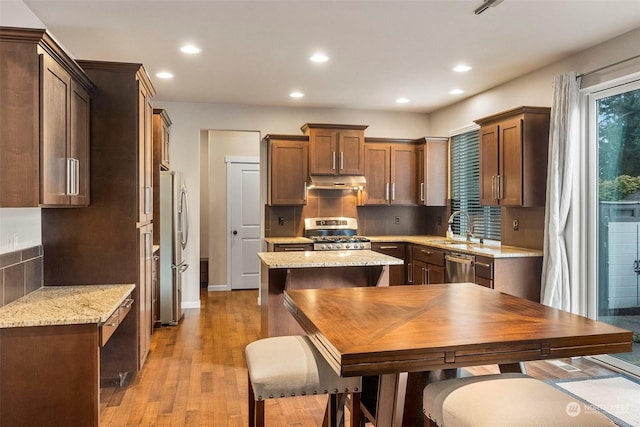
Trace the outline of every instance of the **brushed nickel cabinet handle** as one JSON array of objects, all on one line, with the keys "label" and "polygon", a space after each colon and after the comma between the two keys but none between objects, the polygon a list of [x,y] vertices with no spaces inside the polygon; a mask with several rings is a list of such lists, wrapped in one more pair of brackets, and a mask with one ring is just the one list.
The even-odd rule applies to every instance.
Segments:
[{"label": "brushed nickel cabinet handle", "polygon": [[381,251],[382,250],[387,249],[398,249],[398,246],[392,245],[394,246],[380,246]]},{"label": "brushed nickel cabinet handle", "polygon": [[336,170],[336,152],[332,152],[332,169],[335,170]]},{"label": "brushed nickel cabinet handle", "polygon": [[493,265],[486,263],[482,263],[477,261],[475,262],[476,266],[478,266],[488,268],[489,268]]},{"label": "brushed nickel cabinet handle", "polygon": [[425,200],[424,189],[424,182],[423,182],[421,183],[420,184],[420,201],[424,201]]}]

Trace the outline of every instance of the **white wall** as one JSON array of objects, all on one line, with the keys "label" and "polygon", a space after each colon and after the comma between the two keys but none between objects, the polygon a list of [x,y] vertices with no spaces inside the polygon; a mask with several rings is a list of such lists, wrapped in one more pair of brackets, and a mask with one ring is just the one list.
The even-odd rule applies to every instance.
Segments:
[{"label": "white wall", "polygon": [[453,130],[461,128],[473,123],[473,120],[502,111],[524,105],[537,106],[550,106],[552,99],[552,85],[555,76],[561,74],[572,71],[581,74],[636,56],[640,53],[640,27],[614,39],[578,53],[534,72],[520,77],[502,85],[430,114],[431,132],[436,135],[447,135]]},{"label": "white wall", "polygon": [[[417,138],[423,136],[430,135],[428,115],[413,113],[396,113],[360,110],[316,109],[263,107],[242,105],[203,104],[166,102],[154,102],[154,107],[166,109],[172,121],[170,154],[171,158],[171,168],[183,172],[189,189],[191,210],[190,224],[200,224],[201,201],[200,196],[200,162],[201,130],[257,131],[263,137],[267,134],[302,134],[300,128],[305,122],[360,124],[370,126],[365,132],[366,136],[377,137]],[[183,294],[183,303],[186,308],[199,306],[199,279],[198,268],[189,268],[186,273]],[[200,231],[194,230],[193,238],[198,240],[190,243],[185,254],[186,262],[192,266],[199,266]],[[225,204],[226,200],[208,200],[208,204]],[[209,256],[213,256],[209,245]]]}]

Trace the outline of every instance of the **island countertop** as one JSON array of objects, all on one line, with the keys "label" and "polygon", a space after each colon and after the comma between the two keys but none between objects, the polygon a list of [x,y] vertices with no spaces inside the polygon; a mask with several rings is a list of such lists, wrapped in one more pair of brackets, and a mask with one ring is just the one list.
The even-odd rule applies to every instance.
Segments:
[{"label": "island countertop", "polygon": [[380,253],[368,250],[344,250],[342,251],[316,251],[294,252],[261,252],[257,254],[261,260],[269,269],[290,268],[340,267],[357,266],[371,266],[394,265],[400,265],[405,264],[403,260]]},{"label": "island countertop", "polygon": [[120,285],[53,286],[45,286],[0,308],[0,328],[8,328],[96,323],[100,324],[105,322],[116,310],[135,288],[134,284],[124,284]]}]

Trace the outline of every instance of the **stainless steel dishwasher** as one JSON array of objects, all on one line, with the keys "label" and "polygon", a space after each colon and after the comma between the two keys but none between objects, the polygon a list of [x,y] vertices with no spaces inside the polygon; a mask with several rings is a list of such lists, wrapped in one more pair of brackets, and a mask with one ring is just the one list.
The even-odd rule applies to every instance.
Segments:
[{"label": "stainless steel dishwasher", "polygon": [[475,256],[471,255],[456,253],[447,253],[445,256],[445,283],[475,282]]}]

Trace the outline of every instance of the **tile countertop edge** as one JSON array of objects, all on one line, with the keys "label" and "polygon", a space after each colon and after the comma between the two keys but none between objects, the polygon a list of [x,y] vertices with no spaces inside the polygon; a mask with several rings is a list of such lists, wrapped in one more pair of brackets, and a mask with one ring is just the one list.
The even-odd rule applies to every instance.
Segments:
[{"label": "tile countertop edge", "polygon": [[76,324],[103,323],[109,318],[136,287],[132,284],[108,285],[45,286],[0,308],[0,329],[20,327],[55,326]]}]

